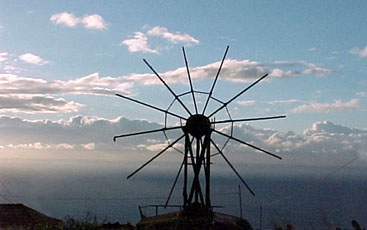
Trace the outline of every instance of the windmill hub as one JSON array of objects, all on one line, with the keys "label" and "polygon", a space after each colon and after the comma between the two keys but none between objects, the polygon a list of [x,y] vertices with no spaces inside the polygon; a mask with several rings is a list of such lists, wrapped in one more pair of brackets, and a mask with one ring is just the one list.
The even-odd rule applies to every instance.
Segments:
[{"label": "windmill hub", "polygon": [[209,118],[203,115],[199,114],[195,114],[195,115],[190,116],[185,125],[184,130],[185,131],[192,135],[193,137],[198,138],[199,138],[205,135],[210,134],[211,130],[211,126]]}]

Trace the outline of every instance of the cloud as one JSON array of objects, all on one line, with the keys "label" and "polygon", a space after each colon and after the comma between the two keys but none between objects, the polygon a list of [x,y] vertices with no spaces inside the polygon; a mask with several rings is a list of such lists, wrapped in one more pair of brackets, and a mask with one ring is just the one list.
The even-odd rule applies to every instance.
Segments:
[{"label": "cloud", "polygon": [[0,94],[0,112],[3,113],[7,112],[16,113],[66,113],[75,112],[79,110],[83,105],[73,102],[74,101],[68,102],[61,98],[56,98],[48,96],[44,96],[40,95],[41,96],[31,95],[13,95],[1,96]]},{"label": "cloud", "polygon": [[77,17],[70,13],[64,12],[60,13],[54,14],[50,17],[50,21],[54,23],[55,24],[60,24],[69,27],[74,27],[78,24],[80,23],[80,18]]},{"label": "cloud", "polygon": [[160,37],[167,40],[168,41],[175,44],[180,43],[188,45],[191,44],[198,44],[199,42],[200,41],[196,39],[188,34],[176,33],[172,33],[167,31],[169,30],[165,27],[157,26],[152,28],[147,31],[147,35],[152,36]]},{"label": "cloud", "polygon": [[64,81],[59,80],[49,81],[43,80],[45,79],[23,77],[11,74],[0,74],[0,95],[13,95],[17,94],[34,95],[48,95],[77,94],[111,95],[113,95],[118,92],[121,92],[125,94],[130,94],[129,91],[134,84],[126,81],[125,77],[119,77],[115,78],[111,77],[99,77],[99,73],[94,73],[74,80]]},{"label": "cloud", "polygon": [[27,63],[37,65],[43,66],[42,65],[50,64],[52,62],[45,60],[44,60],[38,56],[30,53],[26,53],[21,55],[20,54],[19,59]]},{"label": "cloud", "polygon": [[63,143],[59,144],[53,144],[51,145],[47,144],[43,144],[39,142],[35,142],[37,143],[24,144],[20,144],[16,145],[10,144],[5,147],[12,149],[16,149],[41,150],[48,150],[52,149],[55,150],[69,150],[74,149],[74,147],[76,146]]},{"label": "cloud", "polygon": [[[186,45],[198,44],[199,40],[195,39],[195,38],[188,34],[178,33],[173,33],[169,32],[167,28],[159,26],[156,26],[149,29],[146,33],[142,32],[135,32],[131,38],[123,40],[119,45],[127,45],[129,52],[134,52],[153,53],[158,54],[160,50],[170,48],[160,42],[158,46],[157,44],[154,49],[150,47],[152,46],[148,42],[148,37],[155,37],[159,38],[165,42],[171,44],[178,44],[178,43]],[[145,25],[145,29],[147,28]]]},{"label": "cloud", "polygon": [[89,15],[85,16],[81,19],[81,23],[83,23],[84,27],[87,29],[93,29],[100,30],[105,29],[107,28],[107,24],[103,18],[100,15],[96,14],[92,14],[94,15]]},{"label": "cloud", "polygon": [[[112,137],[117,134],[136,132],[155,129],[163,126],[143,120],[132,120],[121,117],[114,119],[105,119],[96,117],[76,116],[66,120],[53,121],[49,120],[28,120],[14,117],[0,116],[0,126],[2,130],[6,130],[6,135],[2,134],[0,140],[1,152],[22,149],[53,150],[65,153],[69,153],[73,156],[82,150],[88,150],[88,154],[84,156],[87,160],[94,153],[115,154],[128,153],[132,157],[139,153],[150,151],[157,152],[168,145],[165,141],[164,136],[160,133],[142,135],[133,137],[121,138],[116,142],[112,142]],[[234,125],[233,136],[259,147],[283,156],[286,161],[290,156],[297,157],[311,156],[312,159],[319,159],[323,156],[345,159],[344,158],[359,156],[363,158],[367,158],[367,130],[356,129],[335,124],[329,121],[315,122],[311,127],[298,134],[291,131],[286,132],[269,129],[258,129],[246,124]],[[231,154],[231,158],[237,156],[245,162],[252,156],[263,156],[257,151],[235,141],[230,141],[223,151],[227,154]],[[224,141],[218,134],[213,133],[213,139],[221,146]],[[183,131],[172,131],[169,136],[177,136]],[[230,126],[221,129],[222,132],[230,133]],[[182,150],[184,142],[180,141],[176,147]],[[43,154],[47,155],[47,150]]]},{"label": "cloud", "polygon": [[1,52],[0,55],[0,62],[3,62],[7,60],[8,53],[5,52]]},{"label": "cloud", "polygon": [[[58,80],[48,81],[43,79],[24,77],[13,74],[0,74],[0,95],[3,99],[7,97],[15,104],[13,110],[9,104],[5,111],[22,112],[26,112],[25,108],[32,104],[31,110],[26,110],[29,112],[46,112],[44,109],[50,105],[52,100],[54,105],[58,104],[59,108],[53,108],[47,112],[63,111],[76,111],[82,105],[72,102],[68,102],[59,97],[62,95],[75,95],[82,94],[111,96],[117,93],[122,93],[125,95],[131,95],[131,90],[135,83],[147,85],[161,84],[154,74],[131,74],[127,76],[111,77],[100,77],[98,73],[92,74],[67,81]],[[247,60],[237,60],[229,59],[225,61],[221,72],[220,79],[235,82],[250,82],[267,73],[274,73],[274,69],[279,70],[276,75],[270,74],[268,78],[274,77],[281,78],[297,77],[302,74],[302,71],[306,74],[314,74],[314,72],[308,72],[302,70],[312,67],[317,68],[314,64],[301,61],[295,62],[276,62],[266,65],[258,62]],[[215,62],[207,65],[190,68],[191,77],[196,80],[207,79],[212,79],[216,74],[221,62]],[[187,84],[187,72],[185,66],[159,74],[169,83],[180,83]],[[50,103],[41,106],[40,102]],[[29,95],[20,97],[14,95]],[[39,103],[32,103],[37,99]],[[20,105],[27,106],[20,109]],[[22,98],[24,102],[19,102]]]},{"label": "cloud", "polygon": [[133,38],[124,40],[121,43],[121,45],[125,45],[127,46],[129,51],[131,52],[135,52],[154,53],[158,53],[158,50],[152,49],[148,46],[147,39],[147,38],[144,33],[139,32],[135,32]]},{"label": "cloud", "polygon": [[31,78],[23,77],[11,74],[0,74],[0,112],[25,113],[66,113],[78,111],[83,105],[72,101],[67,101],[63,98],[59,98],[60,95],[72,95],[85,94],[111,96],[118,92],[127,95],[131,95],[130,90],[134,84],[126,81],[124,77],[113,78],[111,77],[99,77],[98,72],[87,76],[67,81],[56,80],[52,81],[47,81],[43,79]]},{"label": "cloud", "polygon": [[367,97],[367,92],[358,92],[357,91],[356,96],[361,97]]},{"label": "cloud", "polygon": [[308,75],[314,75],[319,77],[332,74],[332,71],[331,70],[317,67],[313,68],[307,69],[303,71],[303,74]]},{"label": "cloud", "polygon": [[328,113],[336,111],[353,110],[357,109],[358,107],[359,99],[355,98],[356,99],[350,99],[352,100],[345,102],[340,101],[342,100],[336,100],[332,103],[331,104],[327,103],[321,103],[313,102],[309,104],[301,105],[295,108],[290,111],[292,113],[298,113],[313,112],[324,113]]},{"label": "cloud", "polygon": [[258,102],[254,100],[250,100],[248,101],[238,101],[237,104],[244,106],[248,106],[253,105],[257,103]]},{"label": "cloud", "polygon": [[288,100],[280,100],[270,101],[266,103],[273,104],[292,104],[297,103],[300,101],[296,99],[290,99]]},{"label": "cloud", "polygon": [[96,149],[95,148],[95,143],[90,143],[86,144],[81,144],[81,147],[85,149],[92,150]]},{"label": "cloud", "polygon": [[363,58],[367,57],[367,44],[365,47],[361,49],[357,47],[355,47],[350,50],[349,51],[350,54],[356,55],[362,58]]},{"label": "cloud", "polygon": [[[227,59],[224,63],[220,75],[220,79],[234,81],[248,82],[256,79],[265,74],[270,73],[268,77],[285,78],[296,77],[302,74],[307,75],[315,75],[320,76],[322,71],[303,71],[306,69],[312,68],[317,69],[316,65],[302,61],[294,62],[274,62],[268,65],[263,64],[255,61]],[[213,78],[216,74],[220,65],[219,61],[207,65],[190,68],[190,74],[192,78],[197,80],[209,78]],[[183,83],[187,83],[187,72],[185,67],[181,67],[174,70],[171,70],[160,74],[164,79],[171,83],[175,83],[179,82]],[[128,76],[128,79],[148,85],[161,83],[153,75],[143,74],[135,74]],[[329,70],[324,69],[323,74],[326,75],[332,72]]]},{"label": "cloud", "polygon": [[100,30],[107,29],[107,24],[105,20],[99,15],[98,14],[86,15],[83,17],[77,17],[74,15],[70,13],[66,12],[62,12],[62,13],[53,14],[50,18],[51,22],[58,25],[58,24],[63,25],[69,27],[75,27],[79,24],[83,24],[84,28],[89,29]]},{"label": "cloud", "polygon": [[299,100],[295,99],[291,99],[287,100],[283,100],[267,101],[257,101],[253,100],[247,101],[238,101],[237,104],[245,106],[253,105],[258,103],[269,104],[271,105],[276,104],[290,104],[299,103]]},{"label": "cloud", "polygon": [[114,119],[105,119],[96,117],[74,116],[67,120],[60,120],[56,121],[48,120],[29,120],[16,117],[0,116],[0,124],[1,130],[6,130],[6,136],[3,131],[0,135],[0,145],[7,149],[11,143],[13,149],[17,146],[25,148],[26,145],[30,148],[35,146],[34,143],[41,143],[42,149],[47,148],[44,146],[56,146],[62,143],[68,146],[73,146],[74,150],[83,149],[101,151],[120,151],[124,149],[135,151],[137,145],[144,144],[148,146],[152,144],[147,138],[157,139],[163,143],[165,139],[162,134],[154,134],[135,137],[118,139],[117,143],[112,141],[113,136],[125,133],[156,129],[162,126],[156,123],[152,123],[142,120],[131,120],[121,117]]}]

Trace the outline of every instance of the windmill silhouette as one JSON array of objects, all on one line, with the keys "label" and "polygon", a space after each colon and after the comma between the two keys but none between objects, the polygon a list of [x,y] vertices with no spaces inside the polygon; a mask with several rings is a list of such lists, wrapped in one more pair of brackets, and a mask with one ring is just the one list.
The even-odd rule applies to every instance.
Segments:
[{"label": "windmill silhouette", "polygon": [[[190,90],[181,94],[176,94],[164,80],[144,58],[143,61],[167,89],[174,98],[172,102],[166,110],[135,99],[120,94],[116,94],[117,96],[165,114],[165,124],[163,128],[114,136],[113,140],[120,138],[140,135],[152,133],[163,132],[167,140],[168,145],[129,175],[126,177],[129,179],[168,150],[168,149],[173,148],[179,151],[183,154],[183,159],[165,204],[167,206],[178,179],[182,172],[183,175],[183,210],[207,210],[210,214],[212,210],[210,191],[211,159],[214,155],[221,155],[225,161],[252,195],[255,196],[254,192],[241,176],[228,159],[223,152],[225,145],[231,140],[247,146],[258,151],[279,159],[281,159],[281,157],[261,148],[233,136],[233,123],[242,122],[277,119],[287,117],[283,115],[278,116],[258,117],[236,119],[232,119],[229,113],[228,105],[253,87],[268,76],[268,74],[264,75],[226,101],[222,101],[213,96],[213,93],[229,48],[229,46],[227,46],[214,80],[208,92],[194,90],[184,47],[182,49]],[[170,141],[165,132],[170,130],[182,130],[182,134],[174,141]],[[231,130],[230,135],[214,128],[216,124],[231,124]],[[180,119],[180,126],[168,127],[167,120],[168,115]],[[225,144],[220,147],[212,138],[213,133],[227,138]],[[186,105],[181,98],[186,95],[191,95],[194,111],[192,112]],[[172,112],[172,105],[177,102],[187,114],[185,116]],[[215,121],[214,116],[224,109],[229,115],[229,119]],[[206,99],[204,105],[201,109],[198,107],[197,94],[205,95]],[[213,100],[221,105],[208,114],[208,103]],[[184,147],[183,151],[175,147],[175,144],[184,139]],[[199,178],[204,178],[203,187]],[[211,148],[215,149],[216,153],[211,153]]]}]

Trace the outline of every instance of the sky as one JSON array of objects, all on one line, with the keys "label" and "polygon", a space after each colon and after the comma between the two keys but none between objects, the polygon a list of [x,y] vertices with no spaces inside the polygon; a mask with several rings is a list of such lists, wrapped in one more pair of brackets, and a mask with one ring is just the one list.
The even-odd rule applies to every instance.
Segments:
[{"label": "sky", "polygon": [[[358,169],[365,166],[367,155],[367,28],[366,1],[123,1],[37,1],[0,0],[0,166],[7,169],[30,168],[34,170],[100,170],[113,167],[133,170],[168,145],[164,136],[160,133],[120,139],[116,142],[111,141],[114,135],[163,128],[165,121],[164,113],[115,96],[116,92],[166,110],[175,99],[143,61],[144,58],[162,77],[177,95],[190,91],[182,50],[185,49],[194,89],[208,93],[228,45],[229,49],[212,95],[222,101],[226,101],[267,73],[266,78],[229,104],[227,114],[224,110],[214,116],[218,120],[287,115],[285,119],[236,123],[232,130],[235,137],[282,156],[280,161],[231,140],[224,151],[241,169],[249,166],[252,170],[242,169],[246,175],[319,173],[326,167],[337,168],[353,160],[349,168]],[[182,156],[171,149],[150,166],[149,170],[176,171]],[[169,110],[185,117],[189,116],[176,101]],[[202,111],[207,95],[197,93],[196,97],[198,109]],[[194,113],[191,95],[181,96],[183,103]],[[180,120],[168,115],[167,126],[176,126]],[[180,130],[168,132],[168,138],[171,142],[180,135]],[[214,100],[210,100],[207,113],[221,105]],[[213,137],[221,146],[227,140],[213,133]],[[217,125],[217,129],[229,133],[232,127]],[[222,159],[217,158],[215,163],[226,166]],[[269,165],[273,166],[259,169],[256,165]],[[179,142],[176,147],[182,149],[183,143]]]}]

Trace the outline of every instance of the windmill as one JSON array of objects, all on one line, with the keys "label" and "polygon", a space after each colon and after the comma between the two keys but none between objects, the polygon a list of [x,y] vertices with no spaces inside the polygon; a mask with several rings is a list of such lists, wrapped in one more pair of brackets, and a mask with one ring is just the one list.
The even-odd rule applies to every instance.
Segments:
[{"label": "windmill", "polygon": [[[165,117],[164,127],[159,129],[145,131],[125,134],[114,136],[114,141],[119,138],[134,136],[152,133],[163,132],[167,140],[168,145],[129,175],[126,177],[129,179],[168,150],[168,149],[173,148],[179,151],[183,154],[183,159],[167,199],[165,206],[167,206],[178,179],[181,174],[183,174],[183,210],[191,213],[197,210],[206,210],[209,215],[212,211],[212,207],[210,195],[211,158],[214,155],[220,155],[233,171],[251,194],[255,196],[254,192],[241,176],[222,151],[230,139],[258,151],[276,158],[281,159],[281,157],[261,148],[233,136],[233,123],[284,118],[284,115],[279,116],[257,117],[237,119],[232,119],[227,106],[268,76],[268,73],[262,76],[227,101],[222,101],[213,96],[214,90],[229,48],[229,46],[227,46],[213,82],[208,92],[194,90],[189,67],[184,47],[182,49],[190,89],[187,92],[180,94],[175,93],[154,68],[144,59],[143,60],[148,67],[167,89],[174,98],[172,102],[166,110],[135,99],[120,94],[116,94],[117,96],[160,112],[164,113]],[[182,130],[181,136],[171,142],[165,133],[170,130]],[[220,124],[231,124],[231,130],[230,135],[214,128]],[[180,119],[180,125],[171,127],[167,126],[167,118],[168,116]],[[214,134],[224,137],[228,140],[224,144],[220,146],[213,140],[212,135]],[[174,103],[178,103],[185,112],[185,116],[173,112],[171,108]],[[187,95],[192,97],[193,111],[189,109],[181,98]],[[226,110],[229,118],[224,120],[215,120],[214,116],[223,110]],[[208,112],[208,105],[211,100],[215,101],[220,104],[214,111]],[[201,109],[198,105],[197,96],[200,94],[207,98]],[[184,144],[183,151],[175,147],[175,144],[183,140]],[[200,178],[204,178],[204,182],[200,183]],[[216,152],[212,153],[213,148]]]}]

